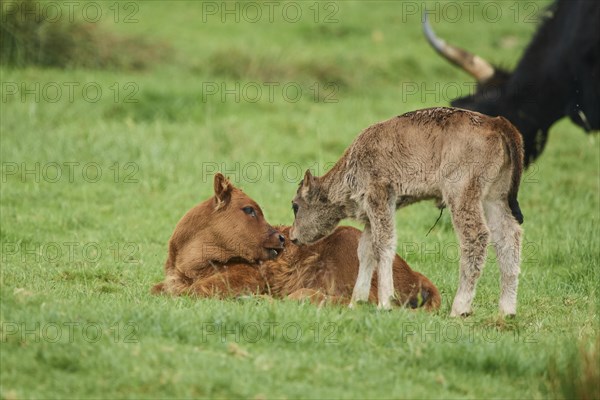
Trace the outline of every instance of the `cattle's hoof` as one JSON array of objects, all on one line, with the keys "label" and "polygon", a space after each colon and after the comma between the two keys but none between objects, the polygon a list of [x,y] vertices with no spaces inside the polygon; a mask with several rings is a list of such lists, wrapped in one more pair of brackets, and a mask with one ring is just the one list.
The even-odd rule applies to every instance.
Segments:
[{"label": "cattle's hoof", "polygon": [[350,303],[348,307],[351,308],[351,309],[360,307],[369,304],[369,302],[365,300],[357,300],[350,302]]},{"label": "cattle's hoof", "polygon": [[516,314],[516,305],[508,306],[501,304],[499,308],[499,312],[502,317],[507,318],[514,318]]},{"label": "cattle's hoof", "polygon": [[451,312],[450,317],[457,318],[455,317],[460,317],[464,318],[468,317],[472,315],[472,311],[462,312],[453,312],[455,311]]}]

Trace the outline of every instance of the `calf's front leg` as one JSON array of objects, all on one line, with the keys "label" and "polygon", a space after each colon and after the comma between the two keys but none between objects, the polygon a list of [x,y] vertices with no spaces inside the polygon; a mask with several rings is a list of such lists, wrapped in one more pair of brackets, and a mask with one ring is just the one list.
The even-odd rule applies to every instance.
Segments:
[{"label": "calf's front leg", "polygon": [[393,268],[393,261],[395,257],[396,237],[394,222],[395,205],[395,201],[387,190],[374,191],[368,198],[367,215],[371,229],[371,233],[370,237],[371,243],[372,257],[377,265],[378,287],[378,308],[383,309],[391,309],[392,300],[394,295]]},{"label": "calf's front leg", "polygon": [[376,263],[373,253],[370,224],[367,222],[360,237],[357,252],[358,252],[359,268],[357,279],[353,291],[350,307],[357,303],[362,301],[365,302],[369,300],[373,272]]},{"label": "calf's front leg", "polygon": [[219,272],[207,278],[198,279],[192,283],[188,291],[190,294],[202,297],[211,297],[224,298],[250,294],[260,294],[264,292],[266,288],[266,282],[259,270],[251,266],[244,264],[236,264],[227,267],[224,271]]}]

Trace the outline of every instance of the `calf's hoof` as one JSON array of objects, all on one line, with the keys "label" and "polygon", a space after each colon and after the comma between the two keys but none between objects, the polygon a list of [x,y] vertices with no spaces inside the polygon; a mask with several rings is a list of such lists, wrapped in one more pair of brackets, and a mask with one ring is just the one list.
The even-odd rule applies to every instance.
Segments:
[{"label": "calf's hoof", "polygon": [[501,316],[506,317],[514,317],[516,314],[516,304],[502,304],[502,301],[499,308],[500,314]]},{"label": "calf's hoof", "polygon": [[392,307],[391,303],[387,302],[389,303],[379,303],[377,309],[378,307],[378,310],[386,311],[390,311],[392,308]]},{"label": "calf's hoof", "polygon": [[353,300],[349,303],[348,307],[351,309],[357,308],[362,306],[370,304],[368,300]]},{"label": "calf's hoof", "polygon": [[505,319],[515,319],[516,317],[516,313],[505,313],[501,312],[501,316]]},{"label": "calf's hoof", "polygon": [[472,310],[464,311],[462,311],[454,310],[454,308],[450,314],[450,317],[456,318],[457,317],[461,317],[465,318],[468,317],[472,315]]}]

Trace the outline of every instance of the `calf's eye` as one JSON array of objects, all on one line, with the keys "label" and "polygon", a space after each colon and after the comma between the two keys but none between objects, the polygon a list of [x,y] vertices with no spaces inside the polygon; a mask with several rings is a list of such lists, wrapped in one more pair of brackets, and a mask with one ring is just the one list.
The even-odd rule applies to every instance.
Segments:
[{"label": "calf's eye", "polygon": [[299,208],[298,204],[294,203],[292,203],[292,207],[294,214],[294,216],[296,216]]},{"label": "calf's eye", "polygon": [[246,214],[251,216],[252,217],[256,217],[256,212],[253,207],[248,206],[243,208],[242,207],[242,211]]}]

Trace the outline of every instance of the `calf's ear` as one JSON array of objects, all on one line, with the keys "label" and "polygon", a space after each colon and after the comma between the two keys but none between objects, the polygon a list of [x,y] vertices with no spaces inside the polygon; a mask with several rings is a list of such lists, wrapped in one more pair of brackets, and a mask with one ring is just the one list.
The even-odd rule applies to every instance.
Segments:
[{"label": "calf's ear", "polygon": [[310,173],[310,169],[309,170],[308,168],[304,174],[304,180],[303,178],[302,183],[300,186],[300,193],[301,193],[303,197],[308,195],[309,194],[311,189],[315,186],[315,177]]},{"label": "calf's ear", "polygon": [[315,182],[315,178],[314,177],[311,173],[309,169],[307,169],[304,176],[302,183],[302,188],[309,189],[313,187]]},{"label": "calf's ear", "polygon": [[216,209],[222,208],[224,206],[228,204],[231,199],[231,193],[233,189],[233,186],[229,180],[219,172],[214,177],[214,190],[216,201]]}]

